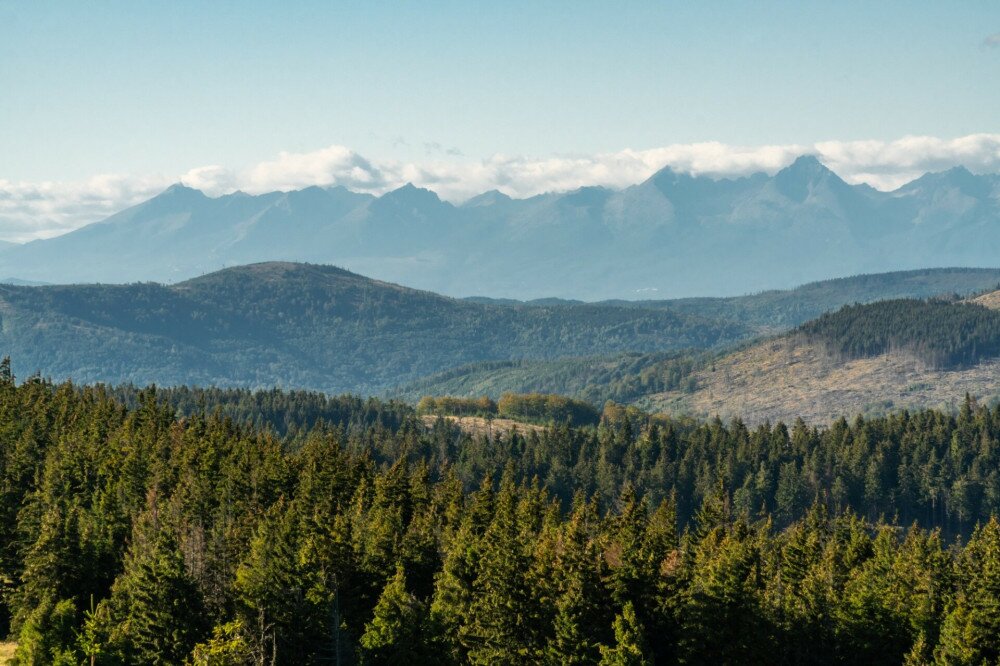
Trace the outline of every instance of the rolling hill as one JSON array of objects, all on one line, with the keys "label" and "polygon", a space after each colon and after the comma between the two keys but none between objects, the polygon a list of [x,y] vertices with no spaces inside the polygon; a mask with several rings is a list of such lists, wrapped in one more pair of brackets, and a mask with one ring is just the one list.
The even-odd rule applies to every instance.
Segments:
[{"label": "rolling hill", "polygon": [[333,393],[389,394],[414,400],[425,394],[494,395],[507,391],[539,391],[578,395],[598,404],[608,398],[627,403],[651,394],[691,387],[690,373],[698,368],[690,349],[716,350],[788,327],[820,304],[834,308],[861,298],[977,291],[1000,282],[1000,271],[965,269],[936,270],[859,277],[739,298],[684,301],[582,303],[553,299],[524,303],[484,299],[461,300],[374,280],[331,266],[274,262],[232,268],[172,285],[157,284],[32,286],[0,285],[0,353],[11,355],[18,376],[34,373],[86,382],[218,385],[257,388],[279,386],[320,390]]},{"label": "rolling hill", "polygon": [[[702,362],[702,354],[682,353],[628,354],[547,360],[512,360],[479,362],[447,370],[403,385],[389,392],[394,396],[416,401],[423,395],[490,396],[496,399],[501,393],[538,391],[574,395],[599,403],[609,399],[628,403],[650,393],[689,386],[687,374],[692,366]],[[855,276],[808,284],[787,291],[771,291],[737,297],[639,301],[605,301],[602,305],[675,311],[716,320],[732,321],[749,328],[759,337],[784,332],[845,305],[903,298],[924,298],[950,294],[967,295],[989,290],[1000,282],[1000,269],[931,269],[926,270]],[[477,298],[468,300],[508,306],[532,306],[540,302]],[[993,298],[991,291],[981,296],[980,300]]]},{"label": "rolling hill", "polygon": [[338,268],[294,263],[266,263],[228,269],[171,286],[152,283],[23,287],[0,284],[0,353],[11,356],[17,375],[33,373],[85,382],[120,382],[261,387],[280,386],[338,392],[375,393],[416,378],[462,364],[484,360],[557,357],[716,346],[747,337],[753,330],[739,324],[668,311],[596,305],[510,307],[468,302],[372,280]]},{"label": "rolling hill", "polygon": [[179,184],[148,201],[62,236],[0,250],[0,274],[49,283],[160,281],[174,283],[229,266],[276,260],[334,264],[381,279],[450,295],[526,299],[554,296],[589,300],[646,297],[665,298],[746,293],[846,275],[943,266],[993,266],[1000,255],[1000,176],[973,174],[962,168],[926,175],[892,192],[881,192],[864,185],[849,185],[811,156],[804,156],[774,175],[759,174],[735,179],[698,178],[665,168],[644,182],[619,191],[593,187],[517,200],[492,191],[458,205],[441,200],[432,192],[409,185],[377,197],[336,187],[251,195],[240,192],[214,198]]},{"label": "rolling hill", "polygon": [[[665,309],[707,317],[733,320],[764,331],[779,331],[789,329],[847,304],[904,298],[925,298],[948,295],[965,295],[1000,288],[1000,268],[958,268],[952,267],[857,275],[814,282],[785,290],[772,290],[732,297],[694,297],[658,300],[604,300],[597,304],[654,309]],[[578,304],[583,301],[548,298],[525,301],[479,297],[472,297],[465,300],[501,305],[537,305]]]}]

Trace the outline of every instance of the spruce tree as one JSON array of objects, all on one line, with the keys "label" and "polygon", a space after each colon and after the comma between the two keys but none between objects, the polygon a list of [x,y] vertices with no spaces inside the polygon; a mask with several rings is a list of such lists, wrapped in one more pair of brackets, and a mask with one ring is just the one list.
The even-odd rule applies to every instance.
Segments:
[{"label": "spruce tree", "polygon": [[425,607],[417,598],[407,591],[405,574],[402,567],[398,567],[396,573],[386,585],[374,609],[374,617],[365,627],[365,631],[360,640],[362,660],[364,664],[402,666],[411,664],[415,665],[425,663],[430,657],[424,645]]},{"label": "spruce tree", "polygon": [[645,642],[642,628],[636,616],[634,606],[628,601],[615,618],[614,627],[615,643],[613,647],[601,646],[600,666],[649,666],[653,663],[646,657],[644,649]]},{"label": "spruce tree", "polygon": [[503,661],[512,664],[537,662],[539,646],[537,640],[539,630],[537,609],[525,576],[530,567],[515,516],[516,490],[511,475],[506,473],[497,497],[494,518],[484,537],[482,552],[473,589],[473,598],[470,606],[467,633],[470,646],[468,659],[475,664],[490,664]]},{"label": "spruce tree", "polygon": [[1000,523],[994,517],[987,524],[977,530],[964,550],[959,567],[959,589],[953,606],[944,621],[936,657],[940,663],[953,664],[971,664],[994,663],[1000,661]]},{"label": "spruce tree", "polygon": [[139,519],[126,559],[124,571],[115,581],[109,598],[101,602],[94,614],[88,617],[87,633],[93,636],[104,636],[103,640],[97,639],[92,647],[110,656],[114,655],[128,662],[156,665],[178,664],[185,660],[196,643],[204,637],[208,628],[198,589],[185,570],[184,562],[172,530],[160,523],[154,506]]}]

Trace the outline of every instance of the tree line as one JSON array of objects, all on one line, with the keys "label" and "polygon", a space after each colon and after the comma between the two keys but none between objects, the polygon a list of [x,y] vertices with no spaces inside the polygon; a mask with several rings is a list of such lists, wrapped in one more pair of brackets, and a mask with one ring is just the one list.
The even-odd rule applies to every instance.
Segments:
[{"label": "tree line", "polygon": [[498,417],[543,424],[597,425],[602,414],[588,402],[554,394],[528,393],[507,393],[503,394],[497,402],[486,396],[474,398],[447,396],[425,396],[417,403],[417,412],[422,414],[439,415]]},{"label": "tree line", "polygon": [[848,358],[870,357],[893,351],[904,351],[915,355],[930,366],[941,368],[971,366],[1000,354],[1000,312],[975,303],[949,301],[941,299],[899,299],[869,304],[847,306],[805,324],[798,329],[809,338],[823,342],[832,353]]}]

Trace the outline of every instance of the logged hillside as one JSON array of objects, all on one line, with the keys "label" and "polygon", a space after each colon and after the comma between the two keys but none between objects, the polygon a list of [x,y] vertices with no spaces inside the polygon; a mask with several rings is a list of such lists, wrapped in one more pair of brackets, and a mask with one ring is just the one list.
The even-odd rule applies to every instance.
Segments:
[{"label": "logged hillside", "polygon": [[23,287],[0,285],[0,351],[13,357],[18,375],[33,373],[85,381],[217,385],[259,387],[282,386],[337,392],[373,393],[456,365],[490,359],[546,358],[715,346],[745,337],[752,332],[742,325],[678,313],[598,305],[535,307],[504,307],[462,301],[368,279],[334,267],[284,263],[269,263],[229,269],[172,286],[154,284]]},{"label": "logged hillside", "polygon": [[742,418],[753,423],[782,420],[800,416],[813,424],[856,413],[877,413],[904,408],[940,407],[952,410],[966,393],[989,400],[1000,398],[1000,313],[980,305],[998,300],[994,294],[985,294],[970,302],[955,302],[898,300],[845,308],[808,323],[793,333],[763,341],[704,362],[686,378],[685,390],[667,390],[642,397],[637,403],[667,412]]},{"label": "logged hillside", "polygon": [[[687,349],[684,353],[631,354],[550,360],[488,361],[452,368],[398,387],[387,394],[413,401],[424,395],[489,396],[496,398],[504,392],[551,392],[578,396],[599,404],[609,399],[628,403],[648,394],[692,387],[694,380],[688,375],[704,363],[704,355]],[[917,299],[939,296],[970,295],[995,286],[1000,279],[1000,270],[951,268],[862,275],[808,284],[786,291],[772,291],[731,298],[702,298],[638,301],[604,301],[602,305],[666,310],[714,319],[728,320],[752,328],[759,336],[783,332],[847,305],[904,298]],[[511,306],[573,305],[579,302],[550,299],[524,302],[502,299],[475,298],[474,302]],[[974,302],[989,306],[993,302],[1000,304],[1000,290],[976,296]],[[961,342],[965,353],[979,355],[985,351],[972,340]],[[979,311],[980,317],[991,320],[996,316]],[[941,363],[960,362],[957,358],[943,358]],[[941,344],[934,343],[933,352],[942,352]],[[918,304],[922,309],[933,308],[933,304]],[[842,312],[832,323],[844,320]],[[852,313],[865,311],[850,309]]]}]

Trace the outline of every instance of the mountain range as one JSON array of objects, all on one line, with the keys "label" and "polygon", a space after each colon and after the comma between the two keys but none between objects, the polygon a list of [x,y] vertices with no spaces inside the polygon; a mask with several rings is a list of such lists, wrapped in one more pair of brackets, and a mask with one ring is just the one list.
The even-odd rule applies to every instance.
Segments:
[{"label": "mountain range", "polygon": [[803,156],[771,177],[763,173],[732,179],[692,176],[665,168],[640,184],[620,190],[592,187],[516,200],[494,190],[455,205],[411,184],[377,197],[337,187],[249,195],[241,192],[214,198],[180,184],[143,203],[59,237],[0,248],[0,275],[35,282],[60,283],[157,281],[172,284],[229,266],[272,260],[335,264],[379,279],[450,295],[527,299],[552,296],[590,300],[742,294],[846,275],[940,266],[994,266],[1000,253],[1000,175],[976,175],[961,167],[924,176],[890,193],[847,183],[812,156]]}]

